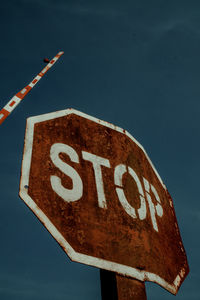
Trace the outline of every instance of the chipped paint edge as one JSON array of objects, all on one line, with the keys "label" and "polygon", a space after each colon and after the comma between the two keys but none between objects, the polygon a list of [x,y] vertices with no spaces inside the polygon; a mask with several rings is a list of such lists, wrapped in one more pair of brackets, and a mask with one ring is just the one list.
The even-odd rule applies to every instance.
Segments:
[{"label": "chipped paint edge", "polygon": [[125,130],[119,127],[105,121],[103,121],[71,108],[69,109],[58,111],[37,116],[29,117],[27,120],[25,138],[25,142],[23,158],[21,171],[21,175],[19,195],[22,199],[44,225],[50,233],[60,245],[70,258],[71,260],[115,272],[127,276],[135,278],[141,281],[151,281],[158,284],[173,294],[177,293],[186,271],[182,268],[172,284],[169,283],[159,276],[153,273],[135,269],[135,268],[98,258],[79,253],[74,250],[61,234],[28,194],[29,178],[32,154],[32,148],[34,132],[34,127],[35,123],[38,123],[72,114],[75,114],[117,131],[128,136],[132,140],[141,148],[148,160],[159,180],[165,190],[167,189],[143,147],[134,137]]}]

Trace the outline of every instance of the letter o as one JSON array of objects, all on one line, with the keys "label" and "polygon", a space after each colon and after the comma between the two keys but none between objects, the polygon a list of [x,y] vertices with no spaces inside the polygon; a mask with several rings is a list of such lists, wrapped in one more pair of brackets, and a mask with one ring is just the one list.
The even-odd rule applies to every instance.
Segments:
[{"label": "letter o", "polygon": [[123,176],[127,171],[132,177],[135,181],[138,189],[141,205],[139,209],[138,210],[139,218],[142,220],[146,218],[146,203],[145,201],[143,189],[140,181],[135,171],[130,167],[128,167],[128,171],[126,166],[127,165],[121,164],[120,164],[115,167],[114,174],[114,181],[116,186],[117,184],[116,191],[120,202],[127,214],[128,214],[133,218],[137,218],[135,208],[130,205],[127,200],[122,187],[123,185],[122,180]]}]

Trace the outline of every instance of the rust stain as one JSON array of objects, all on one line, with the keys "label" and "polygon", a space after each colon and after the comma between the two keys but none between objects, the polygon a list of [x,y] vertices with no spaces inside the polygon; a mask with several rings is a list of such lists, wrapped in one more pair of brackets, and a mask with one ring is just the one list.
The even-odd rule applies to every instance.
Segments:
[{"label": "rust stain", "polygon": [[[185,274],[189,272],[186,256],[182,243],[170,194],[164,188],[156,175],[145,154],[137,144],[124,134],[74,114],[69,115],[35,124],[31,164],[28,191],[29,195],[64,237],[76,252],[132,267],[152,273],[157,274],[168,282],[172,284],[181,268],[185,268]],[[123,208],[118,197],[114,180],[114,168],[121,163],[130,167],[136,172],[144,191],[143,177],[147,179],[156,189],[159,195],[163,211],[162,217],[156,217],[158,232],[153,228],[152,224],[150,208],[147,204],[146,194],[145,193],[146,213],[146,218],[140,219],[138,213],[141,203],[136,183],[128,173],[123,178],[123,187],[129,203],[136,211],[136,218],[132,218]],[[62,185],[67,189],[72,189],[72,180],[57,168],[53,163],[50,157],[50,148],[55,143],[60,143],[71,146],[79,156],[79,163],[72,162],[68,156],[63,153],[59,156],[61,160],[76,170],[83,182],[83,195],[80,200],[69,203],[65,201],[53,191],[50,180],[50,176],[58,176],[61,180]],[[94,170],[91,163],[83,159],[82,150],[110,160],[110,168],[102,166],[103,182],[107,208],[99,208]],[[156,206],[156,200],[152,197],[152,201]]]},{"label": "rust stain", "polygon": [[145,289],[145,285],[143,282],[129,278],[123,276],[117,275],[116,274],[117,287],[118,299],[123,300],[131,299],[138,300],[147,300],[147,298]]}]

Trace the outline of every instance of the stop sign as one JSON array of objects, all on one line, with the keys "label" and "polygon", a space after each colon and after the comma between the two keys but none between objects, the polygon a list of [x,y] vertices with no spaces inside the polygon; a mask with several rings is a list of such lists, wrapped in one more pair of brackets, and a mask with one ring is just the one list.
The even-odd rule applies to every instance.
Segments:
[{"label": "stop sign", "polygon": [[105,269],[143,281],[154,281],[175,295],[189,270],[186,256],[180,235],[171,197],[161,179],[142,146],[126,131],[113,125],[72,109],[65,110],[29,118],[27,123],[20,189],[20,196],[42,222],[72,260]]}]

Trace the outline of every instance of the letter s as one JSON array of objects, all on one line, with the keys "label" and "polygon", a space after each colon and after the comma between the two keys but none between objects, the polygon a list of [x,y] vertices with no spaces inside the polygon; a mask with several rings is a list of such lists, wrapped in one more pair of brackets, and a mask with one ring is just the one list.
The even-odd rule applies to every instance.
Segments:
[{"label": "letter s", "polygon": [[66,163],[62,161],[59,157],[59,153],[64,153],[68,155],[70,158],[72,162],[74,162],[79,163],[79,159],[78,155],[75,150],[71,147],[67,145],[60,143],[56,143],[51,146],[50,152],[50,156],[52,161],[56,167],[66,175],[68,176],[72,179],[73,187],[72,189],[68,189],[63,187],[61,183],[61,179],[57,176],[54,175],[50,176],[50,180],[52,188],[61,198],[67,202],[73,202],[78,200],[82,197],[83,191],[83,184],[81,179],[79,175],[76,170]]}]

